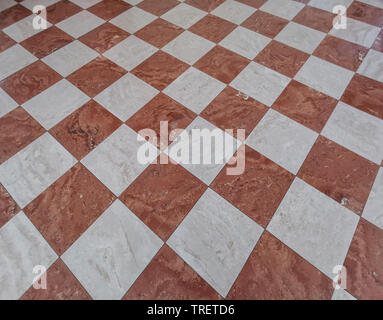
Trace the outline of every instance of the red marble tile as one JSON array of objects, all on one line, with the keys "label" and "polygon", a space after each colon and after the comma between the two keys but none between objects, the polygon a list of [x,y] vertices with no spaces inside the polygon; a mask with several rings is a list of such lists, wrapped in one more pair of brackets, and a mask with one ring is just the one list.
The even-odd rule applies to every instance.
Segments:
[{"label": "red marble tile", "polygon": [[260,52],[254,60],[255,61],[268,67],[291,78],[293,78],[300,69],[304,64],[310,55],[301,51],[273,40]]},{"label": "red marble tile", "polygon": [[383,230],[370,223],[362,218],[360,220],[346,258],[344,265],[347,271],[347,289],[355,298],[363,300],[383,300],[383,277],[382,273],[383,253]]},{"label": "red marble tile", "polygon": [[121,125],[121,121],[114,116],[95,101],[91,100],[74,112],[50,130],[50,132],[62,145],[78,159],[81,159],[91,151],[117,129]]},{"label": "red marble tile", "polygon": [[160,121],[168,121],[168,132],[167,139],[173,129],[184,129],[193,121],[196,116],[196,114],[162,93],[160,93],[130,118],[126,123],[129,126],[137,132],[145,128],[149,128],[155,131],[157,135],[157,145],[162,150],[167,147],[167,142],[170,140],[164,141],[160,146]]},{"label": "red marble tile", "polygon": [[92,98],[105,89],[124,75],[127,71],[101,55],[84,66],[68,76],[67,80],[71,82],[85,93]]},{"label": "red marble tile", "polygon": [[378,35],[372,47],[372,49],[382,52],[383,52],[383,28]]},{"label": "red marble tile", "polygon": [[48,7],[47,8],[47,19],[50,23],[55,24],[56,24],[83,10],[83,9],[74,3],[68,0],[62,0]]},{"label": "red marble tile", "polygon": [[55,263],[50,266],[45,275],[47,287],[46,289],[34,289],[32,285],[19,300],[91,300],[91,298],[84,288],[61,259],[59,258]]},{"label": "red marble tile", "polygon": [[4,162],[35,140],[45,132],[44,128],[35,120],[22,108],[19,107],[0,118],[0,164]]},{"label": "red marble tile", "polygon": [[245,171],[240,175],[226,175],[226,168],[231,166],[227,164],[213,182],[210,187],[227,200],[263,227],[267,226],[273,215],[286,193],[294,178],[293,175],[273,162],[247,146],[242,146],[239,148],[245,148]]},{"label": "red marble tile", "polygon": [[189,68],[189,65],[166,53],[161,51],[157,51],[156,53],[136,67],[130,72],[132,73],[146,82],[155,88],[159,90],[163,90],[172,82],[177,78],[185,71]]},{"label": "red marble tile", "polygon": [[267,0],[237,0],[235,1],[240,2],[242,3],[256,8],[260,8],[264,3],[266,3]]},{"label": "red marble tile", "polygon": [[81,164],[79,162],[28,205],[24,210],[25,213],[59,256],[64,253],[68,248],[111,204],[115,200],[115,196],[95,177]]},{"label": "red marble tile", "polygon": [[194,67],[227,84],[228,84],[251,62],[247,59],[229,50],[219,46],[216,46],[194,64]]},{"label": "red marble tile", "polygon": [[320,133],[336,106],[338,101],[324,94],[294,80],[292,80],[275,102],[272,107],[274,109],[294,120],[315,131]]},{"label": "red marble tile", "polygon": [[356,73],[346,89],[341,99],[342,101],[359,109],[363,111],[371,114],[382,119],[383,119],[383,110],[382,106],[383,96],[383,83],[374,80],[363,76]]},{"label": "red marble tile", "polygon": [[327,35],[326,37],[320,44],[316,49],[313,54],[318,57],[340,66],[351,70],[356,71],[362,62],[363,58],[367,55],[368,49],[362,46],[349,42],[348,41]]},{"label": "red marble tile", "polygon": [[167,240],[207,188],[201,181],[179,165],[172,164],[169,159],[169,164],[151,164],[128,188],[120,197],[120,200],[163,240]]},{"label": "red marble tile", "polygon": [[258,10],[253,14],[241,24],[244,27],[264,35],[268,37],[273,38],[287,25],[289,21],[268,13],[264,12],[260,10]]},{"label": "red marble tile", "polygon": [[6,28],[8,26],[32,14],[30,10],[23,6],[19,4],[16,5],[11,7],[1,12],[0,13],[0,29]]},{"label": "red marble tile", "polygon": [[177,26],[160,18],[155,20],[137,32],[135,36],[151,44],[156,47],[161,48],[182,33],[184,29]]},{"label": "red marble tile", "polygon": [[204,280],[171,249],[165,244],[160,250],[140,276],[135,282],[124,297],[124,300],[190,300],[199,300],[222,299],[217,292]]},{"label": "red marble tile", "polygon": [[320,135],[307,157],[298,174],[299,177],[333,199],[349,209],[360,215],[362,212],[369,195],[378,171],[379,166],[326,138]]},{"label": "red marble tile", "polygon": [[378,27],[383,27],[383,9],[377,8],[379,7],[369,5],[358,1],[354,1],[347,9],[347,17],[365,22],[369,24],[374,25]]},{"label": "red marble tile", "polygon": [[160,16],[164,14],[168,11],[173,8],[179,4],[179,1],[175,0],[145,0],[141,2],[136,6],[151,13],[155,15]]},{"label": "red marble tile", "polygon": [[105,20],[109,20],[113,18],[132,7],[130,4],[121,0],[104,0],[100,2],[99,2],[86,10],[90,12]]},{"label": "red marble tile", "polygon": [[1,52],[9,48],[15,44],[17,43],[0,30],[0,52]]},{"label": "red marble tile", "polygon": [[20,209],[16,203],[5,188],[0,184],[0,228],[17,214],[20,210]]},{"label": "red marble tile", "polygon": [[309,6],[305,6],[295,17],[293,21],[311,28],[327,33],[332,29],[333,25],[333,21],[336,15],[327,11],[323,10],[313,7]]},{"label": "red marble tile", "polygon": [[268,107],[250,97],[241,94],[236,90],[230,87],[226,87],[199,115],[223,130],[228,129],[234,129],[234,136],[236,136],[236,129],[245,129],[245,136],[247,137],[262,118],[268,110]]},{"label": "red marble tile", "polygon": [[238,26],[233,23],[210,14],[209,14],[192,26],[189,30],[190,31],[213,42],[217,43],[224,39],[228,34],[234,30]]},{"label": "red marble tile", "polygon": [[60,29],[54,26],[53,26],[33,36],[28,38],[20,43],[23,47],[40,59],[50,54],[60,48],[68,44],[75,39]]},{"label": "red marble tile", "polygon": [[265,231],[250,256],[228,295],[227,299],[235,299],[276,300],[330,300],[333,292],[332,281],[300,256],[269,233]]},{"label": "red marble tile", "polygon": [[186,0],[185,3],[195,7],[202,10],[209,12],[213,10],[223,3],[226,0]]},{"label": "red marble tile", "polygon": [[10,95],[18,104],[22,104],[43,91],[62,79],[62,76],[60,75],[41,61],[37,61],[12,75],[0,82],[0,87]]},{"label": "red marble tile", "polygon": [[101,54],[108,50],[125,39],[131,34],[113,25],[108,22],[94,29],[88,33],[79,38],[78,40],[85,44],[96,51]]}]

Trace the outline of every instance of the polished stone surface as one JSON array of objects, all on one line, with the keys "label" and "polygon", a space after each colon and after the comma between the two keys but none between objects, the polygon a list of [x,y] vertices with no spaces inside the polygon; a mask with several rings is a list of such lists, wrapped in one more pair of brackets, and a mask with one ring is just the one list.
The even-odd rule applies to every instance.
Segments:
[{"label": "polished stone surface", "polygon": [[373,186],[367,202],[363,212],[362,217],[375,225],[383,230],[383,169],[380,168],[377,175]]}]

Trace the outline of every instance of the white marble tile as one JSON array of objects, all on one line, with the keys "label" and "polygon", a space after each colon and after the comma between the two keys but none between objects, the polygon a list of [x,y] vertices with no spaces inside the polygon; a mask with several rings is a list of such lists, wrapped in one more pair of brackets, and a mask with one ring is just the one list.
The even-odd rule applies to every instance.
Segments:
[{"label": "white marble tile", "polygon": [[252,7],[236,1],[231,0],[227,0],[227,1],[223,3],[212,11],[210,13],[219,17],[232,22],[236,24],[240,24],[256,11],[256,9]]},{"label": "white marble tile", "polygon": [[[333,8],[336,6],[341,5],[347,8],[348,7],[350,6],[353,1],[354,0],[311,0],[308,4],[311,6],[324,10],[331,12],[333,12]],[[379,1],[381,0],[377,0]]]},{"label": "white marble tile", "polygon": [[157,236],[122,203],[117,199],[101,216],[62,256],[63,261],[66,263],[75,276],[94,299],[121,299],[158,251],[164,243]]},{"label": "white marble tile", "polygon": [[109,22],[126,31],[132,34],[136,32],[150,23],[158,17],[154,15],[137,7],[133,7],[128,10],[122,13],[109,21]]},{"label": "white marble tile", "polygon": [[[114,194],[118,196],[141,174],[148,164],[142,164],[138,161],[137,156],[138,149],[144,142],[137,142],[137,133],[127,126],[123,125],[105,140],[95,149],[84,158],[81,161],[95,176],[111,190]],[[148,147],[152,152],[153,156],[148,161],[152,161],[156,158],[158,151],[154,146],[148,143]]]},{"label": "white marble tile", "polygon": [[185,31],[166,45],[166,46],[162,48],[162,51],[166,52],[182,61],[187,63],[191,65],[196,62],[216,45],[212,42],[188,31]]},{"label": "white marble tile", "polygon": [[2,0],[0,3],[0,12],[9,8],[17,4],[17,2],[13,0]]},{"label": "white marble tile", "polygon": [[0,181],[20,207],[24,207],[41,193],[76,163],[76,159],[49,134],[45,133],[15,155],[0,165]]},{"label": "white marble tile", "polygon": [[15,109],[18,105],[4,90],[0,88],[0,118],[9,112]]},{"label": "white marble tile", "polygon": [[288,0],[268,0],[267,2],[260,7],[260,10],[280,17],[288,20],[292,20],[303,8],[305,5],[302,3],[294,1]]},{"label": "white marble tile", "polygon": [[380,119],[350,106],[340,101],[329,119],[321,134],[354,152],[380,165],[383,159],[383,120]]},{"label": "white marble tile", "polygon": [[381,0],[358,0],[361,2],[377,7],[383,9],[383,1]]},{"label": "white marble tile", "polygon": [[77,40],[74,41],[43,58],[42,61],[64,77],[65,77],[72,73],[98,56],[98,53],[90,48],[79,41]]},{"label": "white marble tile", "polygon": [[344,290],[345,289],[339,288],[341,289],[334,290],[334,292],[332,296],[331,300],[357,300],[356,298],[351,295],[351,294]]},{"label": "white marble tile", "polygon": [[371,49],[365,57],[357,72],[363,75],[378,81],[383,82],[383,53]]},{"label": "white marble tile", "polygon": [[288,84],[291,79],[275,71],[257,63],[252,62],[231,82],[230,86],[248,95],[262,103],[270,107]]},{"label": "white marble tile", "polygon": [[[226,133],[201,117],[197,117],[186,129],[165,151],[173,160],[177,162],[195,176],[208,185],[213,181],[228,161],[237,150],[241,143],[230,135]],[[193,135],[193,130],[200,130],[204,137],[201,139],[200,135]],[[187,164],[179,153],[186,150],[188,152],[185,156]],[[217,143],[215,139],[210,137],[217,137],[222,139],[221,143]],[[209,134],[205,136],[204,131]],[[180,151],[181,146],[183,150]]]},{"label": "white marble tile", "polygon": [[56,24],[56,26],[75,38],[78,38],[106,22],[102,19],[86,10],[84,10]]},{"label": "white marble tile", "polygon": [[32,11],[35,6],[40,5],[47,7],[56,3],[61,0],[23,0],[20,4]]},{"label": "white marble tile", "polygon": [[380,28],[376,27],[360,21],[351,18],[347,18],[347,29],[338,29],[332,28],[329,33],[330,35],[355,43],[370,48],[374,42],[380,31]]},{"label": "white marble tile", "polygon": [[96,101],[121,120],[125,122],[127,120],[153,98],[159,93],[159,91],[140,79],[129,73],[122,77],[110,86],[97,95],[94,99]]},{"label": "white marble tile", "polygon": [[289,171],[296,175],[307,155],[311,149],[318,135],[317,133],[296,122],[272,109],[271,108],[251,133],[247,139],[246,144]]},{"label": "white marble tile", "polygon": [[20,212],[0,229],[0,300],[14,300],[19,299],[32,284],[34,279],[38,274],[34,272],[34,267],[40,265],[48,269],[53,262],[58,258],[53,250],[39,232],[25,215],[23,212]]},{"label": "white marble tile", "polygon": [[263,231],[262,227],[249,218],[216,193],[210,189],[208,189],[202,196],[182,222],[167,242],[170,247],[220,294],[224,297],[226,296],[260,237]]},{"label": "white marble tile", "polygon": [[145,0],[123,0],[123,1],[132,5],[136,5],[142,2],[143,1]]},{"label": "white marble tile", "polygon": [[198,114],[225,88],[225,84],[194,68],[191,67],[166,88],[163,92],[186,107]]},{"label": "white marble tile", "polygon": [[234,30],[218,44],[224,47],[245,57],[251,60],[255,58],[266,46],[271,40],[271,39],[260,34],[239,26]]},{"label": "white marble tile", "polygon": [[347,87],[353,76],[354,72],[316,57],[311,55],[303,66],[298,72],[294,78],[296,80],[330,96],[336,99],[340,99],[343,93]]},{"label": "white marble tile", "polygon": [[27,66],[38,59],[28,51],[22,47],[18,44],[15,45],[0,53],[0,81]]},{"label": "white marble tile", "polygon": [[383,230],[383,168],[380,166],[378,173],[371,191],[367,202],[363,211],[362,217],[374,224]]},{"label": "white marble tile", "polygon": [[161,18],[170,22],[176,25],[185,29],[189,28],[205,16],[208,13],[192,6],[188,5],[184,3],[181,3],[164,14]]},{"label": "white marble tile", "polygon": [[326,34],[317,30],[310,28],[294,22],[290,22],[274,39],[278,41],[302,51],[312,55],[313,52],[324,38],[325,38]]},{"label": "white marble tile", "polygon": [[103,0],[69,0],[72,2],[76,4],[84,9],[86,9],[102,1]]},{"label": "white marble tile", "polygon": [[129,71],[133,69],[156,52],[158,49],[146,42],[132,35],[126,39],[121,42],[105,52],[103,55],[112,61]]},{"label": "white marble tile", "polygon": [[63,78],[62,80],[53,85],[41,93],[24,103],[23,106],[46,130],[50,129],[88,101],[90,98],[75,86]]},{"label": "white marble tile", "polygon": [[329,277],[334,278],[333,268],[338,265],[343,265],[346,256],[353,236],[360,217],[319,191],[298,178],[296,178],[290,188],[269,224],[267,230],[317,268]]}]

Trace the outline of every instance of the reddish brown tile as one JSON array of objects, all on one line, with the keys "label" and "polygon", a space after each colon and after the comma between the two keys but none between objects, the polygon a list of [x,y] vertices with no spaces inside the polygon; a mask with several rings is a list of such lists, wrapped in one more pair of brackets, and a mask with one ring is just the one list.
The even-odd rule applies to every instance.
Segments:
[{"label": "reddish brown tile", "polygon": [[383,110],[382,106],[383,96],[383,83],[374,80],[363,76],[356,73],[345,91],[341,99],[342,101],[359,109],[363,111],[371,114],[382,119],[383,119]]},{"label": "reddish brown tile", "polygon": [[[262,118],[267,111],[268,107],[250,97],[245,96],[241,94],[236,90],[230,87],[226,87],[203,111],[203,112],[199,115],[223,130],[228,129],[245,129],[245,136],[247,137]],[[234,131],[234,136],[236,136],[236,131]]]},{"label": "reddish brown tile", "polygon": [[80,41],[96,51],[101,54],[111,48],[125,39],[131,34],[107,22],[106,23],[94,29],[88,33],[79,38],[79,42]]},{"label": "reddish brown tile", "polygon": [[379,7],[369,5],[358,1],[354,1],[347,9],[347,17],[365,22],[369,24],[374,25],[379,27],[383,27],[383,9],[377,8]]},{"label": "reddish brown tile", "polygon": [[190,31],[213,42],[217,43],[224,39],[228,34],[234,30],[237,26],[233,23],[210,14],[209,14],[192,26],[189,30]]},{"label": "reddish brown tile", "polygon": [[318,57],[345,68],[355,71],[357,70],[363,59],[367,55],[368,49],[362,46],[349,42],[345,40],[334,37],[328,35],[321,43],[316,49],[313,54]]},{"label": "reddish brown tile", "polygon": [[20,209],[16,203],[4,187],[0,184],[0,228],[12,218],[20,211]]},{"label": "reddish brown tile", "polygon": [[244,27],[264,35],[268,37],[273,38],[287,25],[289,21],[268,13],[258,10],[240,25]]},{"label": "reddish brown tile", "polygon": [[196,116],[196,114],[191,111],[162,93],[160,93],[153,99],[129,119],[126,123],[137,132],[145,128],[149,128],[155,131],[158,138],[157,145],[162,150],[167,147],[167,141],[162,141],[162,145],[160,145],[160,121],[168,121],[168,134],[166,138],[168,138],[172,130],[177,129],[184,129],[191,123]]},{"label": "reddish brown tile", "polygon": [[96,102],[91,100],[70,115],[50,130],[50,132],[62,145],[78,159],[81,159],[91,151],[117,129],[121,125],[121,121],[114,116]]},{"label": "reddish brown tile", "polygon": [[379,166],[326,138],[320,135],[307,157],[298,174],[299,177],[333,199],[349,209],[360,215],[368,198],[370,192],[379,168]]},{"label": "reddish brown tile", "polygon": [[17,43],[0,30],[0,52],[1,52],[9,48],[15,44]]},{"label": "reddish brown tile", "polygon": [[33,36],[28,38],[20,43],[23,47],[40,59],[75,40],[60,29],[54,26],[53,26]]},{"label": "reddish brown tile", "polygon": [[311,28],[327,33],[332,29],[333,25],[333,21],[336,15],[327,11],[323,10],[313,7],[309,6],[305,6],[295,17],[293,21]]},{"label": "reddish brown tile", "polygon": [[34,289],[32,285],[24,294],[19,300],[90,300],[91,298],[89,295],[62,260],[58,259],[55,263],[50,266],[46,273],[46,279],[47,289]]},{"label": "reddish brown tile", "polygon": [[360,220],[346,258],[344,265],[347,271],[347,289],[352,295],[358,299],[369,300],[383,300],[383,276],[381,271],[383,259],[383,230],[366,221],[362,218]]},{"label": "reddish brown tile", "polygon": [[22,108],[19,107],[0,118],[0,164],[4,162],[35,140],[45,132],[44,128],[36,121]]},{"label": "reddish brown tile", "polygon": [[164,14],[171,9],[178,5],[180,3],[176,0],[145,0],[141,2],[136,6],[151,13],[155,15],[160,16]]},{"label": "reddish brown tile", "polygon": [[333,111],[337,104],[337,100],[296,81],[292,80],[273,105],[272,108],[278,111],[292,119],[319,133],[320,133]]},{"label": "reddish brown tile", "polygon": [[188,69],[189,65],[166,53],[161,51],[158,51],[130,72],[132,73],[146,82],[152,86],[159,90],[163,90],[172,82]]},{"label": "reddish brown tile", "polygon": [[115,196],[81,164],[78,163],[29,204],[24,210],[25,213],[55,251],[60,255],[108,208],[115,199]]},{"label": "reddish brown tile", "polygon": [[266,3],[267,0],[235,0],[242,3],[256,8],[260,8],[264,3]]},{"label": "reddish brown tile", "polygon": [[217,45],[204,56],[194,64],[194,67],[227,84],[228,84],[251,62],[247,59],[231,51]]},{"label": "reddish brown tile", "polygon": [[372,49],[374,49],[378,51],[383,52],[383,28],[378,35],[372,47]]},{"label": "reddish brown tile", "polygon": [[255,61],[264,65],[270,68],[291,78],[293,78],[309,57],[310,55],[301,51],[273,40],[260,52],[254,60]]},{"label": "reddish brown tile", "polygon": [[160,18],[155,20],[151,23],[140,30],[134,35],[158,48],[161,48],[182,33],[184,29],[177,26]]},{"label": "reddish brown tile", "polygon": [[0,82],[0,87],[10,95],[18,104],[22,104],[43,91],[59,81],[62,77],[56,72],[41,61],[37,61],[32,64],[17,72],[4,80]]},{"label": "reddish brown tile", "polygon": [[332,281],[309,263],[269,233],[265,231],[250,256],[228,295],[228,299],[285,300],[330,300],[333,292]]},{"label": "reddish brown tile", "polygon": [[130,4],[121,0],[104,0],[100,2],[99,2],[86,10],[90,12],[105,20],[109,20],[113,18],[132,7]]},{"label": "reddish brown tile", "polygon": [[140,276],[126,294],[123,299],[140,300],[166,300],[170,299],[179,300],[199,300],[222,299],[217,292],[208,285],[208,283],[204,280],[171,249],[165,244],[160,250]]},{"label": "reddish brown tile", "polygon": [[164,241],[171,235],[179,224],[192,208],[207,188],[202,182],[179,165],[172,164],[169,159],[169,164],[151,164],[128,188],[120,197],[121,201],[125,203],[132,212],[133,212]]},{"label": "reddish brown tile", "polygon": [[23,6],[19,4],[16,5],[11,7],[1,12],[0,13],[0,29],[6,28],[8,26],[32,14],[30,10]]},{"label": "reddish brown tile", "polygon": [[202,10],[209,12],[213,10],[224,2],[226,0],[186,0],[185,3],[195,7]]},{"label": "reddish brown tile", "polygon": [[283,198],[294,178],[293,175],[273,162],[247,146],[242,146],[239,148],[245,148],[245,171],[240,175],[226,175],[226,168],[230,165],[226,165],[211,185],[211,188],[263,227],[267,226],[273,215]]},{"label": "reddish brown tile", "polygon": [[67,79],[92,98],[123,76],[127,71],[101,55],[84,66],[68,76]]},{"label": "reddish brown tile", "polygon": [[55,24],[56,24],[83,10],[83,9],[74,3],[68,0],[62,0],[48,7],[47,8],[47,19],[50,23]]}]

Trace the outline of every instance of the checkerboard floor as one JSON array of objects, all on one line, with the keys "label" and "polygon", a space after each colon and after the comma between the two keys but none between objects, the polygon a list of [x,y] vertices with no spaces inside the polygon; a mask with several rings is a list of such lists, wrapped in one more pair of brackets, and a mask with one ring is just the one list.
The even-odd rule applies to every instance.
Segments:
[{"label": "checkerboard floor", "polygon": [[[0,0],[0,299],[383,299],[383,0]],[[193,128],[246,129],[246,137],[237,151],[246,154],[246,168],[242,175],[226,175],[227,165],[138,164],[136,156],[139,145],[136,132],[147,127],[159,132],[160,121],[168,121],[171,128],[189,129]],[[47,7],[47,30],[32,29],[33,7],[39,4]],[[339,3],[347,8],[347,29],[334,29],[332,8]],[[38,265],[46,267],[46,290],[32,287]],[[347,272],[344,289],[334,290],[333,279],[340,264]]]}]

